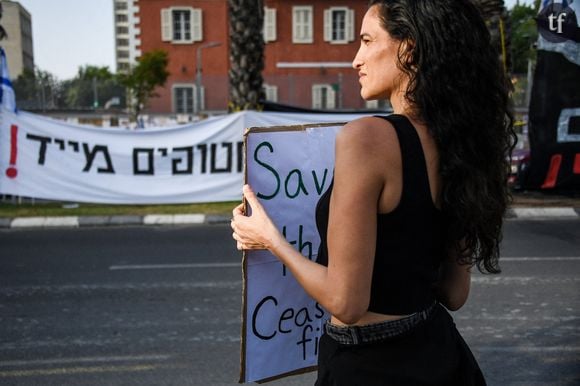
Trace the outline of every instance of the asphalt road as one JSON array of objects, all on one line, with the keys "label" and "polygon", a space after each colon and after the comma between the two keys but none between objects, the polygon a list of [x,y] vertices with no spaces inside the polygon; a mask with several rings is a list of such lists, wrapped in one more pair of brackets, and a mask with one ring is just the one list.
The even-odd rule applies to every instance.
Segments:
[{"label": "asphalt road", "polygon": [[[234,248],[228,225],[200,225],[183,227],[123,227],[35,230],[0,230],[0,385],[204,385],[231,386],[237,384],[239,364],[241,289],[240,254]],[[580,385],[580,220],[544,221],[511,220],[507,223],[503,247],[503,274],[495,276],[475,274],[469,303],[454,315],[457,325],[477,357],[490,385]],[[314,374],[308,374],[275,381],[271,385],[284,386],[314,384]]]}]

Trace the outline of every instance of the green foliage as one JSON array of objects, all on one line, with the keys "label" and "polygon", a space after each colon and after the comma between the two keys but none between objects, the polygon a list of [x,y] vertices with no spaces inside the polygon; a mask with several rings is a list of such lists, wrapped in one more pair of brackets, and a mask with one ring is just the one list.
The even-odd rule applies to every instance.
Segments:
[{"label": "green foliage", "polygon": [[20,109],[27,110],[72,109],[90,109],[107,107],[107,102],[118,97],[120,106],[124,106],[125,89],[119,82],[116,76],[106,67],[100,67],[87,65],[79,68],[77,75],[72,79],[61,81],[57,80],[55,76],[48,72],[37,68],[33,71],[25,69],[21,75],[13,82],[17,105]]},{"label": "green foliage", "polygon": [[155,89],[164,85],[169,75],[167,67],[169,61],[167,52],[160,50],[154,50],[143,54],[138,60],[137,65],[127,74],[119,74],[120,83],[128,89],[130,94],[129,103],[132,113],[133,119],[136,120],[150,98],[156,96]]},{"label": "green foliage", "polygon": [[17,106],[22,109],[51,109],[59,106],[63,103],[64,97],[62,83],[57,80],[55,76],[48,72],[37,68],[33,71],[26,69],[21,74],[13,83],[16,99]]},{"label": "green foliage", "polygon": [[63,82],[63,87],[66,91],[66,106],[69,108],[101,108],[106,106],[107,102],[114,98],[124,99],[125,92],[124,88],[118,81],[115,75],[109,71],[107,66],[102,67],[87,65],[88,66],[79,67],[77,75],[72,79]]},{"label": "green foliage", "polygon": [[528,68],[528,60],[535,60],[535,50],[533,46],[538,37],[538,33],[535,18],[537,14],[538,1],[535,6],[517,3],[510,11],[511,25],[511,33],[512,63],[513,68],[511,73],[520,74],[526,73]]}]

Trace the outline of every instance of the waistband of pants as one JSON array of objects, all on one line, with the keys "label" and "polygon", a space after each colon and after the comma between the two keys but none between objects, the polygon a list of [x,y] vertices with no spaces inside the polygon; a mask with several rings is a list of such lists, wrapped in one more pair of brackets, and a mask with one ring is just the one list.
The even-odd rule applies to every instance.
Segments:
[{"label": "waistband of pants", "polygon": [[333,324],[328,320],[325,325],[325,333],[340,344],[348,345],[352,345],[368,343],[375,343],[399,336],[411,330],[419,324],[428,319],[435,310],[438,304],[437,301],[424,310],[396,320],[380,322],[366,325],[342,326]]}]

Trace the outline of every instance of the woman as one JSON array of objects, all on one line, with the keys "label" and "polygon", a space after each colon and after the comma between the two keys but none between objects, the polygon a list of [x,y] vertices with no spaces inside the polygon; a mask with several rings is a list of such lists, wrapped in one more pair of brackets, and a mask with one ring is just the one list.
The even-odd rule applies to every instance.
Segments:
[{"label": "woman", "polygon": [[389,98],[395,114],[387,117],[366,117],[347,123],[337,136],[333,184],[321,198],[316,213],[321,242],[317,263],[305,258],[290,245],[272,223],[249,186],[244,186],[244,195],[252,209],[252,216],[246,216],[241,205],[233,210],[232,226],[238,249],[268,249],[284,263],[307,292],[332,315],[320,343],[317,385],[484,385],[485,381],[476,362],[445,309],[457,310],[465,303],[469,293],[471,269],[475,264],[481,271],[497,273],[502,221],[509,197],[506,182],[508,167],[506,156],[512,148],[514,140],[506,80],[486,27],[476,7],[469,0],[373,0],[362,22],[360,47],[352,66],[358,71],[362,97],[366,100]]}]

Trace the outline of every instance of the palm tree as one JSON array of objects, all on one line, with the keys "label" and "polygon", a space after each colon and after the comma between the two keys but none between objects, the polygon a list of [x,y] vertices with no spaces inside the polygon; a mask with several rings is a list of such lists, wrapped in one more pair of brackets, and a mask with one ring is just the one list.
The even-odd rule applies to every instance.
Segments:
[{"label": "palm tree", "polygon": [[503,0],[476,0],[475,2],[479,7],[481,12],[490,32],[492,41],[497,48],[500,55],[506,71],[511,68],[510,45],[510,27],[509,16],[505,7]]},{"label": "palm tree", "polygon": [[[0,40],[2,40],[7,37],[7,34],[4,28],[0,25]],[[3,10],[1,2],[0,5],[0,19],[2,18]]]},{"label": "palm tree", "polygon": [[260,101],[264,99],[262,87],[263,87],[262,71],[264,67],[264,44],[262,32],[263,22],[263,0],[228,0],[230,31],[230,59],[229,82],[230,90],[229,111],[249,110],[260,110]]}]

